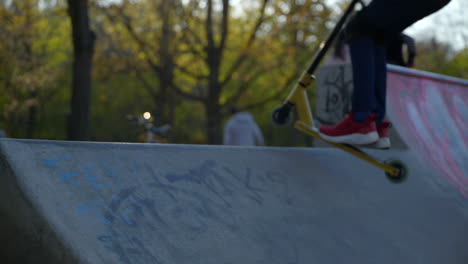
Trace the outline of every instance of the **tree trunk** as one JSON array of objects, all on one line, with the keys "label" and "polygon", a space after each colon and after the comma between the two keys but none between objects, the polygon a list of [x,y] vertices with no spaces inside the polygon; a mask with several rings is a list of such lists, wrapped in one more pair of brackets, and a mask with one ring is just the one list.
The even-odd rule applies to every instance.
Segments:
[{"label": "tree trunk", "polygon": [[72,82],[72,92],[71,107],[70,126],[68,138],[71,140],[89,140],[89,127],[91,83],[92,60],[94,49],[95,34],[89,29],[88,4],[88,0],[68,0],[68,10],[71,20],[74,51],[73,73]]},{"label": "tree trunk", "polygon": [[205,104],[206,125],[206,129],[207,143],[210,144],[215,144],[217,145],[222,143],[222,135],[223,137],[222,128],[222,119],[219,108],[221,108],[217,102],[209,102]]},{"label": "tree trunk", "polygon": [[[32,15],[33,3],[29,0],[24,1],[24,6],[26,22],[25,23],[27,28],[24,33],[25,43],[24,41],[26,60],[28,64],[27,69],[29,71],[33,71],[35,67],[33,58],[34,56],[32,45],[32,34],[31,30],[33,23],[33,19]],[[33,138],[35,134],[36,124],[36,120],[38,109],[36,102],[38,99],[38,87],[35,87],[33,91],[31,91],[27,98],[34,102],[29,106],[26,127],[26,138]]]},{"label": "tree trunk", "polygon": [[27,126],[26,133],[27,133],[26,137],[32,139],[30,138],[34,138],[35,135],[36,123],[38,108],[36,105],[33,105],[29,107],[28,116]]},{"label": "tree trunk", "polygon": [[173,45],[175,35],[173,30],[174,22],[172,17],[175,1],[162,1],[161,3],[159,16],[161,16],[163,24],[161,37],[159,41],[160,48],[159,53],[161,69],[159,76],[160,83],[159,92],[159,101],[160,105],[161,113],[160,112],[161,117],[160,122],[162,124],[171,122],[169,109],[171,101],[173,95],[170,89],[173,85],[174,79],[174,69],[175,67]]},{"label": "tree trunk", "polygon": [[219,104],[222,86],[219,81],[220,61],[221,55],[218,49],[212,48],[208,53],[207,63],[210,70],[208,82],[209,91],[208,92],[208,100],[204,101],[206,112],[206,124],[207,140],[208,144],[222,144],[222,131],[221,126],[222,121],[221,108],[220,104]]}]

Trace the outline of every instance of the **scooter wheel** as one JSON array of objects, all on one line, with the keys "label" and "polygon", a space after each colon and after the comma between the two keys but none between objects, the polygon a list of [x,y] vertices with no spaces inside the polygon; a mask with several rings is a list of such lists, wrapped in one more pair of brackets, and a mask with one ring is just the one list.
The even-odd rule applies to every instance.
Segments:
[{"label": "scooter wheel", "polygon": [[294,116],[292,112],[292,109],[287,105],[282,105],[275,108],[274,108],[271,115],[272,121],[275,125],[282,127],[288,126],[291,125],[294,118]]},{"label": "scooter wheel", "polygon": [[408,169],[406,165],[401,161],[397,160],[390,160],[384,163],[391,166],[399,170],[399,174],[397,175],[393,175],[387,172],[385,173],[387,177],[387,179],[393,183],[398,184],[405,182],[408,178]]}]

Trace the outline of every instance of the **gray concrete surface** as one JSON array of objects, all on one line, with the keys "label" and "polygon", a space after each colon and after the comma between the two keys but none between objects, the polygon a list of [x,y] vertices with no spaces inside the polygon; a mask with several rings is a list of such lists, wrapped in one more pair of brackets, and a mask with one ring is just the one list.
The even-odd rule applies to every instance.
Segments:
[{"label": "gray concrete surface", "polygon": [[458,189],[416,159],[409,151],[401,150],[372,152],[382,158],[395,157],[405,161],[411,172],[409,180],[401,185],[390,184],[381,171],[354,157],[335,149],[235,148],[200,146],[86,143],[0,139],[0,198],[1,230],[10,230],[9,238],[2,232],[2,259],[9,258],[7,263],[121,263],[126,264],[173,263],[208,264],[247,263],[290,264],[294,263],[425,264],[466,264],[468,260],[468,212],[467,201]]}]

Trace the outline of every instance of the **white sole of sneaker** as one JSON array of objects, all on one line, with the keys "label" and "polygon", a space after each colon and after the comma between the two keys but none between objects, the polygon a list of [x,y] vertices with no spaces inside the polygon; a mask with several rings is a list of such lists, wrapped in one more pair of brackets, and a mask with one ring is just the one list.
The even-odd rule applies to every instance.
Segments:
[{"label": "white sole of sneaker", "polygon": [[370,132],[372,133],[364,134],[353,134],[341,136],[333,137],[325,135],[321,133],[320,134],[322,138],[328,141],[336,143],[342,143],[356,145],[362,145],[371,144],[376,142],[380,139],[377,132]]},{"label": "white sole of sneaker", "polygon": [[376,142],[375,147],[375,148],[380,149],[389,149],[391,147],[390,138],[386,137],[387,138],[378,138],[380,139]]},{"label": "white sole of sneaker", "polygon": [[391,148],[390,139],[388,138],[379,138],[379,140],[373,143],[369,144],[361,145],[361,147],[375,149],[384,150],[389,149]]}]

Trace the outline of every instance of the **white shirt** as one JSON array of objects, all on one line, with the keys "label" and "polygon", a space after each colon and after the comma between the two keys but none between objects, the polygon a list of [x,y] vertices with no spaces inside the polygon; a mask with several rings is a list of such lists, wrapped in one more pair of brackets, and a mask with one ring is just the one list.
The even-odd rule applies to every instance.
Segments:
[{"label": "white shirt", "polygon": [[226,124],[224,130],[224,136],[223,141],[224,145],[238,145],[249,146],[264,145],[264,139],[260,129],[254,120],[253,116],[249,113],[245,112],[238,112],[231,117]]}]

